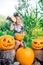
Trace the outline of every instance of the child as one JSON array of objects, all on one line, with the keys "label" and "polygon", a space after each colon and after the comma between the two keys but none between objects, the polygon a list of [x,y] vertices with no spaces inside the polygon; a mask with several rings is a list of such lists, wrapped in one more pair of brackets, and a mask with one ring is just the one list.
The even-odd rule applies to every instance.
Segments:
[{"label": "child", "polygon": [[[24,29],[22,25],[21,24],[22,19],[21,18],[20,16],[16,16],[16,22],[13,24],[11,24],[10,29],[10,30],[14,30],[14,37],[16,33],[19,33],[23,36],[25,36]],[[16,40],[15,50],[17,50],[19,47],[20,46],[24,47],[23,41]]]}]

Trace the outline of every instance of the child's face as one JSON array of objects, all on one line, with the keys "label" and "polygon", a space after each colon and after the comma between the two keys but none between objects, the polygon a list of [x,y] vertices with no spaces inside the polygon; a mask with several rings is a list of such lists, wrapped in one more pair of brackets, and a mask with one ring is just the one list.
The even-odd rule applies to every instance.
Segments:
[{"label": "child's face", "polygon": [[20,17],[16,17],[16,24],[21,25],[21,18]]}]

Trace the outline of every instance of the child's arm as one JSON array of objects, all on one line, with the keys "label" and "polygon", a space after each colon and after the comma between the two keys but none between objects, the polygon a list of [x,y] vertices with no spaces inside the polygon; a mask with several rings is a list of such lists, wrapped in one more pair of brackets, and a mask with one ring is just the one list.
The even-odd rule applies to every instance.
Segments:
[{"label": "child's arm", "polygon": [[11,24],[10,29],[11,30],[15,29],[14,28],[13,24]]}]

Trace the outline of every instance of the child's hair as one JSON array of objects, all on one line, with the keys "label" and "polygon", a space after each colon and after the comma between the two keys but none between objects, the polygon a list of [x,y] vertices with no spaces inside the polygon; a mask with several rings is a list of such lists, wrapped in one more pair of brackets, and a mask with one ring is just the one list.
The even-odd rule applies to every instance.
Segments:
[{"label": "child's hair", "polygon": [[12,20],[9,16],[5,19],[10,21],[13,22]]},{"label": "child's hair", "polygon": [[21,19],[22,19],[21,16],[17,16],[16,15],[16,20],[17,18],[18,17]]},{"label": "child's hair", "polygon": [[15,16],[13,17],[19,16],[18,13],[15,12],[13,16]]},{"label": "child's hair", "polygon": [[[18,13],[14,13],[14,15],[12,16],[16,17],[16,20],[18,16],[22,21],[21,15],[20,17],[18,14]],[[14,21],[12,20],[11,17],[8,16],[7,19],[8,20],[12,22]]]},{"label": "child's hair", "polygon": [[14,17],[16,17],[16,20],[18,16],[21,20],[22,18],[17,14],[19,13],[14,13]]}]

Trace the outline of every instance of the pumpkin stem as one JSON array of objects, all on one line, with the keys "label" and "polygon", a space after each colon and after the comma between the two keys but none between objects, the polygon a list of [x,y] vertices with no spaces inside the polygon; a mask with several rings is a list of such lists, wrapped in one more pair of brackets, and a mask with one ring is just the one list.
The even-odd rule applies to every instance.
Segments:
[{"label": "pumpkin stem", "polygon": [[24,47],[25,49],[26,47],[26,45],[23,41]]}]

